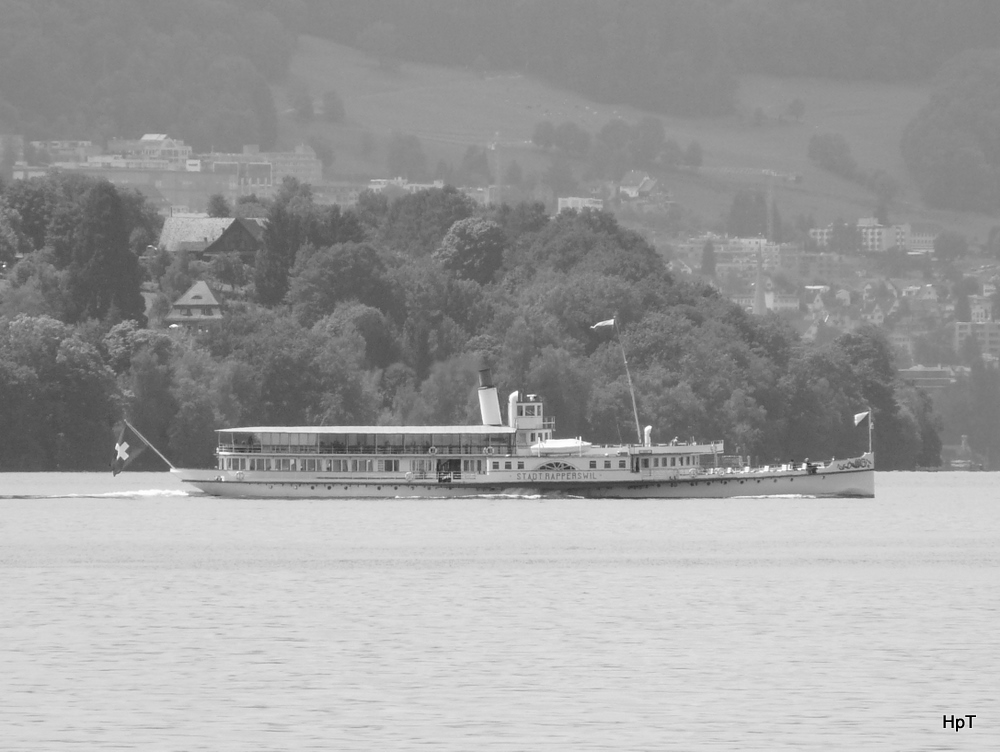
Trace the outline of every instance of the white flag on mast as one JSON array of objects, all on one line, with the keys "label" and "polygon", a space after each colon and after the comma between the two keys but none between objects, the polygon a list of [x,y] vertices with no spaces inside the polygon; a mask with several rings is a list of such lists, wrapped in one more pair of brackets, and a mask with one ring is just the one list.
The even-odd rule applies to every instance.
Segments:
[{"label": "white flag on mast", "polygon": [[615,318],[605,320],[601,321],[591,326],[591,329],[595,329],[600,327],[611,326],[615,325]]},{"label": "white flag on mast", "polygon": [[855,425],[856,427],[860,425],[869,415],[870,411],[866,411],[854,415]]}]

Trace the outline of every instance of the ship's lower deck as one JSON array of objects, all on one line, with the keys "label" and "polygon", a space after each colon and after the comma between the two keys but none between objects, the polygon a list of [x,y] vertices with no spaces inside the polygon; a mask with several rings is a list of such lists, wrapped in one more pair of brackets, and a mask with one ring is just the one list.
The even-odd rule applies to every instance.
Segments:
[{"label": "ship's lower deck", "polygon": [[828,497],[874,497],[874,464],[869,454],[859,458],[836,462],[820,468],[789,470],[752,470],[722,474],[706,473],[673,478],[644,477],[627,473],[618,478],[602,478],[582,473],[523,473],[427,478],[360,478],[308,473],[265,473],[210,470],[174,470],[182,479],[210,495],[231,497],[280,498],[445,498],[505,495],[526,496],[552,494],[590,498],[716,498],[790,495]]}]

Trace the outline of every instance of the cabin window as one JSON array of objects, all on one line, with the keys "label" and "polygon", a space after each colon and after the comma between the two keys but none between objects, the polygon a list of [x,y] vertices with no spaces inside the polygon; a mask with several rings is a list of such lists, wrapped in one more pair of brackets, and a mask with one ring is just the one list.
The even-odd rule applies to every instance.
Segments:
[{"label": "cabin window", "polygon": [[[504,469],[507,470],[511,470],[512,468],[512,464],[509,460],[504,463]],[[524,463],[519,463],[520,466]]]},{"label": "cabin window", "polygon": [[351,459],[351,471],[361,473],[369,473],[374,471],[373,460],[367,459]]},{"label": "cabin window", "polygon": [[604,468],[606,469],[610,469],[611,467],[611,461],[609,460],[605,460],[604,463]]},{"label": "cabin window", "polygon": [[619,460],[619,468],[623,468],[622,469],[626,468],[626,461],[624,460]]},{"label": "cabin window", "polygon": [[650,462],[649,458],[642,458],[642,467],[647,470],[650,466]]},{"label": "cabin window", "polygon": [[524,468],[524,462],[522,461],[518,461],[517,464],[517,469],[519,470],[523,470]]},{"label": "cabin window", "polygon": [[523,405],[518,405],[517,408],[517,414],[519,417],[523,417],[524,413],[524,409]]},{"label": "cabin window", "polygon": [[676,459],[675,457],[671,457],[670,460],[670,466],[672,467],[676,466]]},{"label": "cabin window", "polygon": [[399,459],[386,459],[384,460],[377,460],[378,472],[399,472]]},{"label": "cabin window", "polygon": [[597,467],[597,461],[590,461],[589,464],[589,468],[592,469],[596,469]]},{"label": "cabin window", "polygon": [[535,405],[530,404],[525,406],[525,416],[535,416]]},{"label": "cabin window", "polygon": [[493,461],[492,464],[492,469],[495,470],[499,470],[499,461]]}]

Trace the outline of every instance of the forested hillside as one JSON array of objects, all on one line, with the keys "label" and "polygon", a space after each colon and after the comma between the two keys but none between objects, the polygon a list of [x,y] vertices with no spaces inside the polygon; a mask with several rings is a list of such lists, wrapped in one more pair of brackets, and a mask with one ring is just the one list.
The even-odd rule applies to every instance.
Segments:
[{"label": "forested hillside", "polygon": [[277,134],[277,118],[268,83],[284,77],[295,37],[282,20],[283,3],[254,0],[173,0],[166,2],[136,2],[132,0],[0,0],[0,133],[21,133],[32,139],[60,138],[102,140],[112,136],[133,137],[145,132],[167,132],[192,144],[198,150],[240,150],[245,143],[259,143],[264,149],[273,145]]},{"label": "forested hillside", "polygon": [[920,185],[926,202],[934,206],[996,214],[1000,205],[1000,84],[1000,49],[968,51],[948,63],[937,78],[930,101],[910,123],[903,135],[902,150],[908,166]]},{"label": "forested hillside", "polygon": [[[1000,4],[968,0],[774,0],[763,2],[688,0],[667,3],[576,0],[465,2],[461,0],[361,0],[280,2],[276,0],[76,0],[0,0],[0,134],[21,134],[30,139],[89,139],[99,143],[110,137],[165,131],[201,150],[235,151],[252,142],[266,149],[276,146],[281,125],[273,93],[276,84],[291,89],[290,100],[313,109],[307,93],[286,75],[299,32],[317,35],[367,51],[390,73],[405,59],[488,72],[513,70],[600,102],[684,117],[720,116],[740,111],[740,78],[749,73],[795,78],[809,76],[857,81],[927,81],[940,74],[939,94],[914,120],[903,143],[909,168],[931,207],[996,213],[995,160],[990,133],[995,65],[984,61],[996,47],[995,30],[1000,27]],[[0,161],[7,171],[16,156],[7,149]]]},{"label": "forested hillside", "polygon": [[972,0],[769,0],[762,2],[736,2],[732,0],[681,0],[669,2],[609,2],[605,0],[550,0],[532,3],[510,0],[476,3],[454,0],[415,3],[408,0],[347,0],[333,4],[320,0],[303,0],[307,21],[303,31],[365,48],[384,57],[528,73],[587,95],[598,101],[624,103],[655,112],[696,115],[722,114],[733,108],[738,74],[833,77],[860,80],[913,80],[932,76],[944,61],[965,50],[996,45],[996,29],[1000,27],[1000,5]]},{"label": "forested hillside", "polygon": [[[672,278],[656,250],[605,212],[548,216],[540,204],[482,210],[453,188],[428,190],[394,199],[367,193],[354,209],[315,205],[309,188],[290,181],[268,209],[269,231],[257,258],[221,257],[210,264],[176,258],[146,259],[145,272],[173,297],[198,277],[220,289],[231,287],[224,323],[198,334],[141,328],[143,314],[133,306],[140,280],[115,268],[133,268],[145,230],[146,212],[106,183],[35,180],[6,188],[8,232],[26,251],[0,295],[0,464],[3,469],[101,468],[112,425],[123,413],[181,465],[211,464],[214,427],[244,424],[426,424],[476,421],[476,369],[485,360],[504,389],[525,388],[544,396],[561,437],[582,435],[603,442],[633,437],[631,401],[618,342],[592,323],[616,316],[630,361],[641,420],[652,425],[656,442],[678,437],[725,438],[729,451],[768,460],[846,456],[864,448],[866,433],[855,428],[851,415],[869,406],[875,411],[881,468],[936,464],[941,445],[927,398],[897,382],[888,344],[875,328],[848,334],[823,346],[806,346],[777,317],[752,317],[710,288]],[[153,305],[153,326],[163,306]]]}]

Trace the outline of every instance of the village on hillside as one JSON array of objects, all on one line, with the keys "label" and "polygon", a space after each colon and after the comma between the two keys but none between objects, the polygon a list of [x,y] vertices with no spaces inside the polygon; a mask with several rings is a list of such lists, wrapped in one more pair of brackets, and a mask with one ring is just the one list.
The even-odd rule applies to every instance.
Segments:
[{"label": "village on hillside", "polygon": [[[869,323],[883,328],[895,350],[901,377],[932,392],[954,382],[963,371],[961,352],[973,346],[988,365],[1000,365],[1000,321],[993,320],[999,276],[997,265],[973,256],[942,259],[942,249],[936,247],[942,228],[924,224],[882,224],[877,217],[862,217],[849,224],[847,234],[832,224],[811,228],[801,242],[774,242],[764,237],[735,237],[715,231],[655,240],[672,272],[700,279],[752,313],[774,312],[791,323],[805,340],[822,342]],[[316,202],[352,206],[364,190],[396,196],[444,186],[441,180],[421,184],[398,177],[374,177],[357,185],[324,181],[323,164],[311,147],[303,144],[288,152],[265,152],[249,144],[239,153],[196,153],[183,141],[158,132],[135,139],[112,139],[104,149],[87,140],[24,141],[20,136],[5,136],[5,147],[16,149],[12,178],[24,179],[62,173],[83,174],[137,190],[165,217],[160,237],[148,252],[187,253],[193,260],[206,261],[233,252],[250,261],[262,244],[265,220],[262,216],[216,217],[204,211],[213,195],[232,203],[249,196],[270,200],[288,178],[312,187]],[[678,202],[661,180],[642,170],[629,170],[618,182],[599,184],[580,196],[557,196],[543,185],[527,198],[544,202],[554,214],[563,211],[608,210],[634,217],[663,217],[677,211]],[[169,326],[200,326],[221,316],[224,294],[200,281],[174,302],[162,321]],[[507,200],[513,192],[500,185],[458,187],[478,204],[487,206]]]}]

